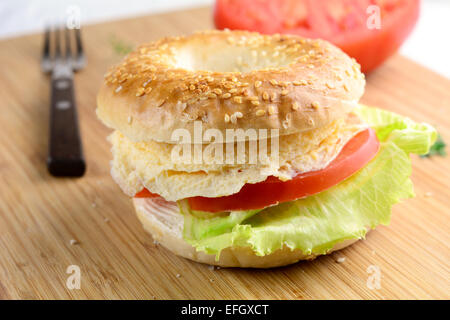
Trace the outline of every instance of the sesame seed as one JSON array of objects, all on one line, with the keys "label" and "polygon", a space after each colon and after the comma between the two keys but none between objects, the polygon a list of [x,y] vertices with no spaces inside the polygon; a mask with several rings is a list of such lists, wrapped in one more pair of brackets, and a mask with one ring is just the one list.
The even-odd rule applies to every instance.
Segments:
[{"label": "sesame seed", "polygon": [[268,101],[270,97],[269,98],[269,94],[265,91],[266,92],[263,92],[262,96],[264,100]]},{"label": "sesame seed", "polygon": [[222,97],[223,99],[227,99],[231,97],[231,94],[230,93],[226,93],[222,95]]},{"label": "sesame seed", "polygon": [[131,124],[133,120],[132,116],[128,116],[127,120],[128,124]]},{"label": "sesame seed", "polygon": [[250,92],[249,91],[248,89],[242,89],[241,91],[244,96],[248,96]]},{"label": "sesame seed", "polygon": [[301,81],[294,81],[293,84],[297,86],[301,85],[305,85],[308,83],[304,80],[299,80]]},{"label": "sesame seed", "polygon": [[284,96],[288,94],[289,92],[289,91],[285,89],[281,91],[281,95],[283,95]]},{"label": "sesame seed", "polygon": [[143,95],[144,95],[145,91],[145,89],[141,87],[141,88],[138,89],[136,93],[136,96],[139,97]]},{"label": "sesame seed", "polygon": [[235,118],[242,118],[243,116],[244,115],[240,112],[236,112],[233,114],[237,117]]},{"label": "sesame seed", "polygon": [[271,79],[269,82],[273,85],[276,86],[274,85],[278,85],[278,81],[274,79]]},{"label": "sesame seed", "polygon": [[252,104],[256,106],[260,105],[260,102],[258,101],[251,101]]},{"label": "sesame seed", "polygon": [[224,119],[225,123],[226,123],[230,122],[230,116],[227,114],[225,114]]},{"label": "sesame seed", "polygon": [[274,92],[273,91],[270,95],[270,99],[272,102],[276,100],[276,93]]},{"label": "sesame seed", "polygon": [[256,112],[257,117],[258,116],[262,116],[265,115],[266,111],[262,109],[258,109]]},{"label": "sesame seed", "polygon": [[191,90],[192,91],[196,89],[196,86],[192,84],[189,86],[190,91]]},{"label": "sesame seed", "polygon": [[252,97],[248,97],[248,100],[252,101],[256,101],[260,99],[256,96],[250,96]]},{"label": "sesame seed", "polygon": [[311,103],[311,107],[315,109],[318,109],[320,105],[319,104],[317,101],[315,101]]},{"label": "sesame seed", "polygon": [[122,90],[122,86],[120,84],[115,90],[116,93],[120,92]]},{"label": "sesame seed", "polygon": [[269,106],[268,111],[269,115],[271,115],[275,114],[275,110],[274,106]]},{"label": "sesame seed", "polygon": [[220,95],[222,94],[222,90],[218,88],[216,88],[212,90],[215,94]]},{"label": "sesame seed", "polygon": [[229,90],[229,93],[236,93],[237,91],[237,89],[235,88],[233,88]]},{"label": "sesame seed", "polygon": [[243,101],[242,97],[240,96],[236,96],[232,99],[237,103],[242,103]]},{"label": "sesame seed", "polygon": [[297,102],[294,102],[292,105],[292,109],[295,111],[299,109],[299,106]]},{"label": "sesame seed", "polygon": [[348,86],[346,85],[348,84],[344,84],[343,86],[346,92],[347,91],[348,93],[349,89]]},{"label": "sesame seed", "polygon": [[217,98],[217,95],[214,93],[211,93],[207,94],[207,97],[213,99],[213,98]]},{"label": "sesame seed", "polygon": [[151,79],[149,79],[145,81],[142,85],[144,88],[153,80]]},{"label": "sesame seed", "polygon": [[330,89],[334,89],[334,85],[330,83],[326,83],[326,86]]},{"label": "sesame seed", "polygon": [[256,80],[254,84],[255,88],[256,88],[260,87],[262,84],[262,82],[258,80],[257,82]]}]

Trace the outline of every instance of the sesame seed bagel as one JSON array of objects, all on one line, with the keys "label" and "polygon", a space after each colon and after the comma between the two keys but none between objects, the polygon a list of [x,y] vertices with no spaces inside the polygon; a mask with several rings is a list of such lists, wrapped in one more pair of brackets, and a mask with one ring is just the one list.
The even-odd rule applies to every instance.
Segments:
[{"label": "sesame seed bagel", "polygon": [[132,141],[155,141],[173,143],[172,132],[176,129],[183,128],[194,134],[194,120],[202,121],[203,130],[211,128],[220,130],[225,138],[225,129],[278,129],[280,136],[322,127],[347,114],[357,103],[364,91],[365,80],[358,64],[339,49],[326,41],[305,39],[297,36],[283,35],[270,36],[240,31],[207,31],[184,37],[165,38],[139,47],[105,75],[105,80],[97,98],[97,114],[106,125],[120,131]]}]

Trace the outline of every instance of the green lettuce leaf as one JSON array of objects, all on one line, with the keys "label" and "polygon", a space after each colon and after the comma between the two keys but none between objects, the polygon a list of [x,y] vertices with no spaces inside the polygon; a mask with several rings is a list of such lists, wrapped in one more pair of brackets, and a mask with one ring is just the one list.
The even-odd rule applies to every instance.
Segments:
[{"label": "green lettuce leaf", "polygon": [[221,250],[231,246],[251,247],[257,256],[267,255],[285,246],[294,249],[300,249],[307,254],[324,254],[336,244],[345,240],[364,237],[369,228],[374,228],[380,224],[388,224],[390,220],[391,206],[403,199],[415,196],[410,178],[411,168],[409,153],[426,154],[436,138],[436,131],[429,125],[416,123],[409,119],[384,110],[359,105],[355,112],[374,129],[381,143],[379,152],[371,162],[355,174],[337,185],[316,195],[290,202],[284,203],[261,210],[239,211],[222,214],[213,217],[209,214],[191,210],[186,201],[179,201],[180,210],[184,216],[184,239],[200,251],[215,255],[219,258]]}]

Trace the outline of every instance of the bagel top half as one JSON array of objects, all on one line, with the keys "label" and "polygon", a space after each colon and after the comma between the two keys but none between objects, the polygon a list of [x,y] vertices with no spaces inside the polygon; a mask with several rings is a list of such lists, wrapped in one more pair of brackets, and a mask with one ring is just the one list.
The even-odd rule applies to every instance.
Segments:
[{"label": "bagel top half", "polygon": [[322,127],[343,116],[353,108],[363,94],[365,81],[358,64],[335,46],[323,40],[310,40],[288,35],[274,35],[270,36],[241,31],[207,31],[184,37],[167,38],[141,46],[125,57],[123,61],[108,71],[97,98],[97,116],[108,126],[120,131],[132,141],[155,141],[173,143],[172,132],[176,129],[183,128],[194,134],[194,121],[202,121],[203,130],[211,128],[220,130],[225,138],[225,129],[278,129],[280,136]]}]

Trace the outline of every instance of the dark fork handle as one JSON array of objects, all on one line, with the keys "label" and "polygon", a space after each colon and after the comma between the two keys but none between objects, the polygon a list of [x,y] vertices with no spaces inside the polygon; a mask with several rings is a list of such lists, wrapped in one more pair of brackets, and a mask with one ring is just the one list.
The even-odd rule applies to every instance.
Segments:
[{"label": "dark fork handle", "polygon": [[86,168],[79,131],[77,114],[74,96],[74,86],[72,77],[64,77],[52,78],[51,83],[51,100],[50,123],[49,152],[47,163],[48,169],[51,174],[55,176],[66,176],[79,177],[83,175]]}]

